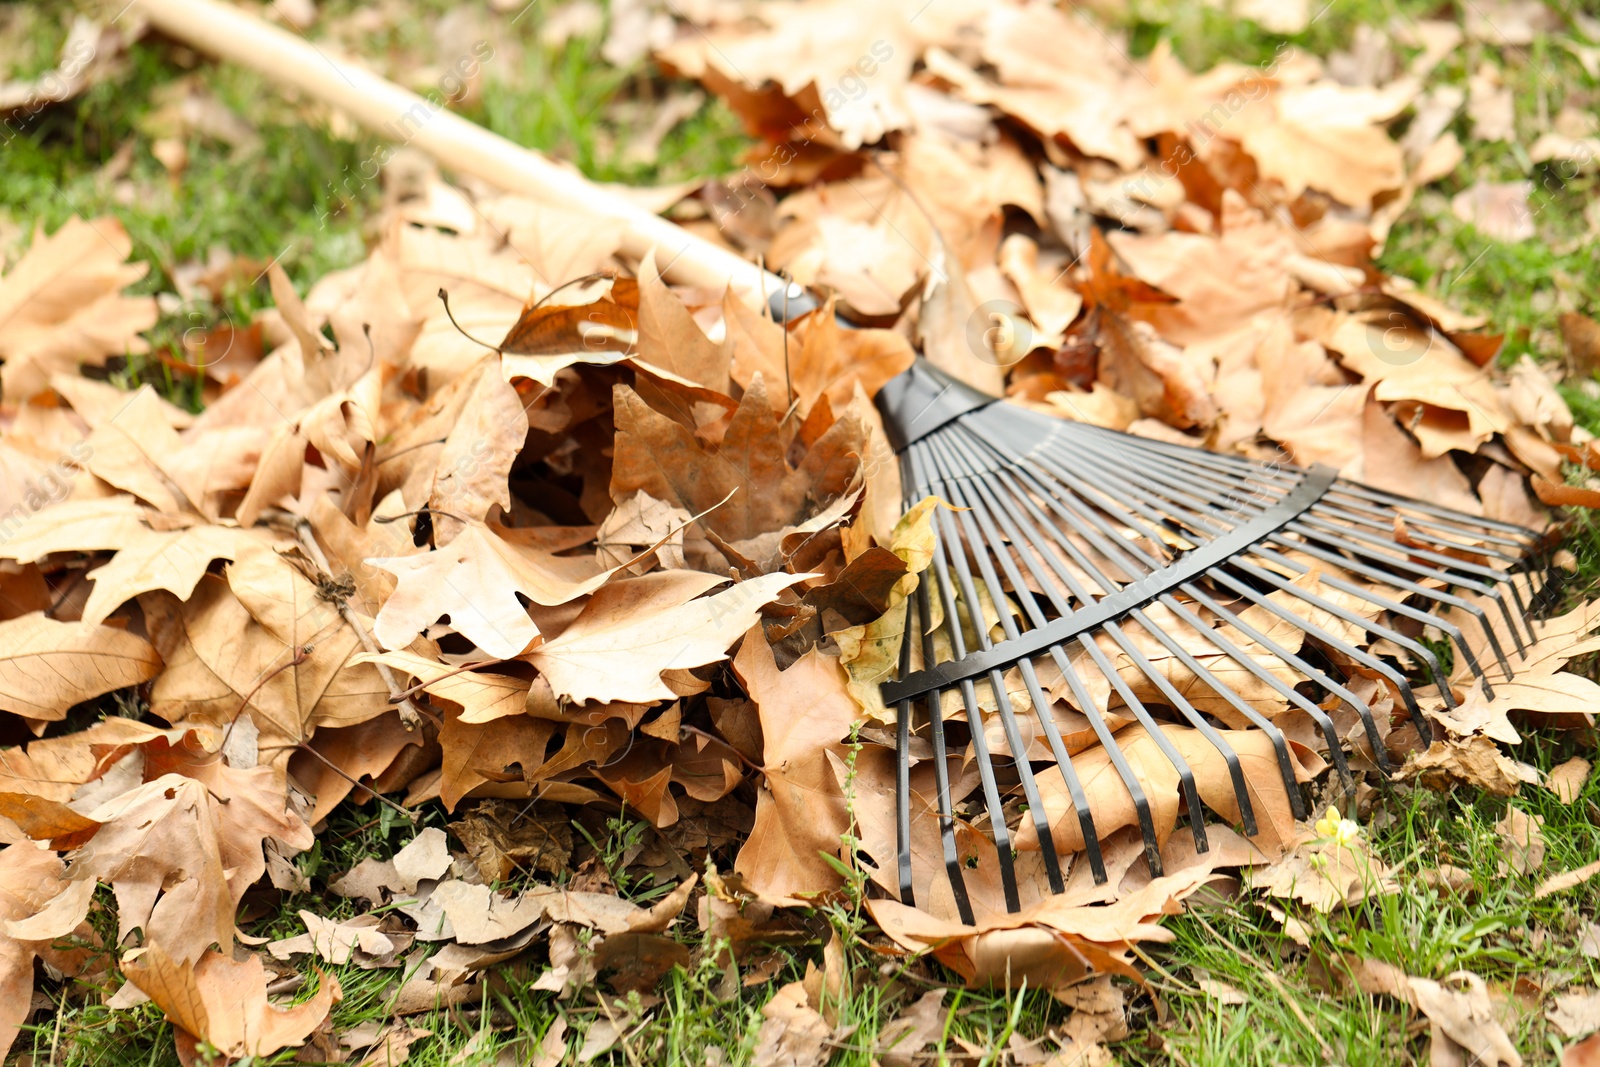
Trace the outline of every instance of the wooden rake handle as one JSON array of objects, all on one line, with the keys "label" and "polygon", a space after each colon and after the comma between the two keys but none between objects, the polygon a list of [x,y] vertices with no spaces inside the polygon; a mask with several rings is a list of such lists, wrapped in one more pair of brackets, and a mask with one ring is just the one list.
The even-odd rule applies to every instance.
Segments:
[{"label": "wooden rake handle", "polygon": [[640,260],[653,248],[664,274],[678,282],[717,290],[726,286],[753,306],[763,306],[763,298],[784,290],[783,279],[588,181],[581,176],[381,77],[367,68],[220,0],[136,0],[131,6],[164,34],[211,55],[254,69],[281,86],[292,86],[308,96],[342,110],[374,130],[393,138],[396,131],[450,169],[477,177],[507,191],[586,214],[616,220],[624,225],[623,252]]}]

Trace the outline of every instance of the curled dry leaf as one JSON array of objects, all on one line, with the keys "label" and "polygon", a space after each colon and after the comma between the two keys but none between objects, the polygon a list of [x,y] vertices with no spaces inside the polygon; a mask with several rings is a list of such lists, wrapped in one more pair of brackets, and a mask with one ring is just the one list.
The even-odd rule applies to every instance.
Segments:
[{"label": "curled dry leaf", "polygon": [[1568,890],[1584,883],[1600,874],[1600,861],[1552,876],[1541,883],[1534,891],[1533,899],[1541,899]]},{"label": "curled dry leaf", "polygon": [[732,666],[757,707],[763,740],[763,786],[757,798],[755,825],[736,858],[735,871],[744,876],[746,888],[763,899],[776,902],[792,900],[797,893],[817,893],[840,884],[837,871],[825,857],[837,856],[850,821],[843,792],[829,763],[829,755],[844,756],[846,740],[857,717],[856,706],[845,691],[845,676],[836,661],[813,650],[782,672],[778,670],[772,651],[758,628],[747,633]]},{"label": "curled dry leaf", "polygon": [[1540,870],[1544,864],[1546,845],[1542,832],[1543,816],[1531,816],[1514,805],[1508,807],[1506,813],[1496,825],[1496,831],[1500,838],[1503,861],[1502,872],[1507,868],[1519,875],[1530,875]]},{"label": "curled dry leaf", "polygon": [[135,985],[152,999],[191,1043],[205,1042],[229,1058],[265,1056],[284,1048],[299,1046],[326,1017],[334,1004],[343,998],[339,984],[332,974],[322,973],[316,994],[293,1008],[281,1009],[268,1002],[268,977],[261,959],[254,955],[241,962],[219,952],[208,952],[190,964],[170,957],[157,943],[144,950],[136,959],[124,961],[122,970]]},{"label": "curled dry leaf", "polygon": [[35,956],[48,948],[51,941],[69,934],[87,912],[89,901],[66,900],[77,916],[68,916],[69,922],[37,923],[38,917],[54,910],[53,902],[62,900],[74,886],[64,879],[62,862],[54,851],[24,843],[11,845],[0,852],[0,996],[0,1054],[7,1054],[31,1008]]},{"label": "curled dry leaf", "polygon": [[1439,981],[1409,976],[1401,969],[1381,961],[1346,958],[1342,961],[1355,985],[1364,993],[1390,995],[1421,1011],[1430,1020],[1434,1062],[1474,1063],[1498,1067],[1521,1067],[1523,1061],[1497,1017],[1484,980],[1469,971],[1455,971]]},{"label": "curled dry leaf", "polygon": [[1588,780],[1592,768],[1590,762],[1580,757],[1572,757],[1551,770],[1545,781],[1545,785],[1564,804],[1569,805],[1575,802],[1583,792]]}]

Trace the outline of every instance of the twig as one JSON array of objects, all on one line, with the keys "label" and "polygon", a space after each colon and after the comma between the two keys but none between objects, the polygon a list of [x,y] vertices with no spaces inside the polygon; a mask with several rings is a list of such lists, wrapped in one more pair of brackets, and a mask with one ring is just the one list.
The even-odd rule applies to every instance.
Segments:
[{"label": "twig", "polygon": [[217,752],[218,759],[227,747],[232,732],[238,720],[260,690],[273,678],[284,671],[304,663],[310,656],[311,646],[307,645],[298,649],[294,657],[263,675],[256,684],[244,697],[239,707],[229,721]]},{"label": "twig", "polygon": [[294,747],[313,756],[353,786],[366,792],[372,797],[403,815],[410,823],[417,822],[418,814],[388,799],[369,786],[357,780],[307,743],[301,742]]},{"label": "twig", "polygon": [[450,677],[475,670],[481,667],[492,666],[506,661],[497,658],[468,663],[426,681],[419,681],[416,685],[391,695],[391,701],[395,701],[402,697],[410,697],[426,690],[427,686]]},{"label": "twig", "polygon": [[[422,716],[409,696],[404,695],[406,689],[400,686],[392,669],[381,661],[375,664],[389,692],[391,700],[396,703],[403,724],[408,732],[415,730],[422,720]],[[328,561],[313,535],[309,521],[302,518],[294,523],[298,540],[320,572],[331,579],[332,575]],[[346,598],[340,596],[337,600],[339,609],[345,620],[356,633],[366,651],[378,655],[381,651],[358,617]]]}]

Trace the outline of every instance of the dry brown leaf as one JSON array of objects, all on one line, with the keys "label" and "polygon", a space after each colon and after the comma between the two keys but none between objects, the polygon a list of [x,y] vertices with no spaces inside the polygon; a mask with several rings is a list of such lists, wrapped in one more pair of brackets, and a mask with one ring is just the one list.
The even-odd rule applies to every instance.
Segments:
[{"label": "dry brown leaf", "polygon": [[1174,935],[1157,921],[1182,909],[1180,901],[1214,876],[1210,867],[1200,863],[1152,881],[1109,905],[1085,904],[1080,895],[1050,896],[1016,913],[997,912],[974,927],[934,917],[892,900],[871,900],[867,907],[880,928],[895,942],[910,951],[930,951],[974,986],[996,981],[1028,979],[1030,986],[1059,987],[1086,978],[1089,969],[1131,974],[1126,948],[1141,941],[1167,941]]},{"label": "dry brown leaf", "polygon": [[1390,870],[1359,841],[1344,843],[1307,839],[1276,863],[1252,869],[1250,885],[1282,899],[1297,900],[1319,912],[1327,913],[1344,906],[1358,904],[1369,897],[1397,893],[1400,887],[1390,876]]},{"label": "dry brown leaf", "polygon": [[640,490],[701,517],[698,522],[730,543],[798,524],[851,488],[865,450],[863,424],[850,414],[838,419],[812,445],[797,469],[789,466],[779,428],[780,415],[773,412],[766,393],[777,384],[757,380],[745,393],[716,450],[708,449],[685,425],[651,408],[634,391],[619,385],[615,391],[616,450],[610,491],[615,500]]},{"label": "dry brown leaf", "polygon": [[261,1056],[301,1044],[343,996],[338,981],[330,974],[322,974],[316,995],[291,1009],[279,1009],[269,1002],[267,994],[268,978],[260,957],[252,956],[240,963],[219,952],[207,952],[194,964],[171,958],[158,944],[145,949],[137,959],[123,962],[123,971],[136,986],[151,997],[173,1023],[191,1043],[204,1041],[228,1057]]},{"label": "dry brown leaf", "polygon": [[69,934],[87,912],[88,900],[83,901],[77,917],[63,928],[56,924],[46,929],[16,931],[16,926],[40,915],[72,885],[63,878],[62,862],[53,851],[25,843],[11,845],[0,852],[0,996],[0,1053],[8,1054],[22,1024],[31,1013],[35,955],[54,939]]},{"label": "dry brown leaf", "polygon": [[0,391],[14,403],[46,390],[51,375],[57,371],[76,372],[79,363],[103,364],[109,356],[145,352],[149,346],[137,335],[157,323],[155,298],[123,296],[121,291],[146,275],[146,265],[125,263],[133,244],[120,222],[113,218],[87,220],[73,216],[55,233],[47,236],[40,225],[27,252],[0,280],[0,356],[6,365],[0,372]]},{"label": "dry brown leaf", "polygon": [[813,649],[783,672],[779,670],[759,627],[747,633],[732,666],[759,710],[763,739],[764,784],[757,798],[755,827],[740,850],[735,866],[750,891],[771,902],[783,902],[835,888],[840,882],[837,870],[822,857],[838,855],[841,835],[850,825],[844,795],[829,764],[828,754],[845,755],[845,741],[857,716],[856,704],[845,690],[846,676],[836,660]]},{"label": "dry brown leaf", "polygon": [[1591,763],[1581,757],[1573,757],[1552,769],[1546,778],[1545,785],[1563,804],[1572,805],[1582,794],[1591,770]]},{"label": "dry brown leaf", "polygon": [[1430,1020],[1434,1045],[1445,1043],[1459,1047],[1464,1062],[1493,1067],[1521,1067],[1523,1061],[1497,1017],[1484,980],[1468,971],[1456,971],[1440,982],[1412,977],[1407,981],[1416,1005]]},{"label": "dry brown leaf", "polygon": [[[1258,730],[1225,730],[1217,732],[1239,757],[1259,832],[1251,841],[1271,856],[1279,853],[1299,837],[1274,749],[1265,733]],[[1119,731],[1116,743],[1147,797],[1158,841],[1165,841],[1177,822],[1181,800],[1178,772],[1142,726],[1134,725]],[[1131,795],[1104,748],[1096,747],[1073,757],[1073,766],[1088,797],[1097,835],[1103,839],[1124,826],[1139,825]],[[1233,826],[1239,822],[1240,813],[1232,779],[1221,753],[1194,728],[1168,726],[1162,732],[1191,767],[1201,800]],[[1039,778],[1040,797],[1049,816],[1052,836],[1059,850],[1080,850],[1083,846],[1083,832],[1062,775],[1046,773]],[[1037,850],[1040,842],[1031,820],[1019,826],[1015,846],[1020,850]]]},{"label": "dry brown leaf", "polygon": [[926,992],[903,1010],[879,1032],[877,1040],[878,1057],[885,1067],[914,1067],[928,1044],[940,1045],[946,1019],[943,1006],[948,990],[934,989]]},{"label": "dry brown leaf", "polygon": [[1543,881],[1534,891],[1533,899],[1542,899],[1582,884],[1600,873],[1600,861],[1555,875]]},{"label": "dry brown leaf", "polygon": [[[285,562],[272,567],[276,581],[251,585],[261,594],[256,605],[272,624],[271,629],[258,620],[224,580],[208,575],[200,580],[192,597],[182,605],[165,593],[144,594],[140,599],[153,642],[167,666],[152,685],[151,708],[167,721],[225,726],[236,719],[248,701],[271,761],[287,760],[291,747],[307,738],[319,725],[346,726],[369,720],[389,710],[389,690],[374,667],[349,663],[361,646],[359,637],[328,603],[317,599],[315,587]],[[298,644],[287,643],[272,631],[297,637]],[[326,624],[318,631],[311,626],[324,619]]]},{"label": "dry brown leaf", "polygon": [[539,630],[517,594],[545,607],[565,604],[601,587],[613,571],[599,569],[592,557],[565,557],[514,543],[478,520],[467,523],[448,544],[417,555],[373,559],[369,562],[398,576],[397,586],[376,617],[373,633],[386,648],[403,649],[436,620],[449,615],[451,627],[493,658],[510,658],[526,650],[539,636]]},{"label": "dry brown leaf", "polygon": [[55,720],[63,718],[72,706],[95,697],[149,680],[160,670],[161,662],[154,648],[144,639],[116,628],[81,622],[59,622],[38,611],[0,623],[0,709],[34,719]]},{"label": "dry brown leaf", "polygon": [[826,1045],[834,1030],[809,1002],[804,982],[791,982],[781,987],[762,1008],[763,1022],[757,1035],[753,1063],[760,1067],[822,1067],[830,1057]]},{"label": "dry brown leaf", "polygon": [[126,938],[138,927],[147,943],[159,945],[173,960],[193,962],[213,944],[232,949],[235,910],[244,893],[265,871],[262,843],[270,837],[300,850],[312,844],[308,826],[288,811],[281,786],[274,786],[272,770],[262,767],[243,772],[215,763],[195,767],[208,781],[176,774],[163,774],[96,807],[87,817],[103,824],[90,842],[73,855],[68,877],[109,883],[118,901],[119,937]]},{"label": "dry brown leaf", "polygon": [[1593,989],[1580,988],[1558,995],[1555,1002],[1546,1012],[1546,1018],[1560,1033],[1569,1038],[1579,1038],[1600,1030],[1600,993]]},{"label": "dry brown leaf", "polygon": [[695,668],[725,659],[727,649],[758,617],[763,606],[776,599],[782,591],[814,575],[769,574],[743,581],[709,596],[700,596],[725,580],[691,571],[672,571],[612,582],[593,595],[577,618],[559,636],[536,647],[524,657],[540,670],[557,696],[580,702],[590,700],[651,703],[678,695],[663,678],[665,672]]},{"label": "dry brown leaf", "polygon": [[1496,831],[1500,838],[1503,861],[1502,872],[1506,866],[1519,875],[1531,875],[1543,867],[1546,847],[1542,832],[1543,816],[1531,816],[1514,806],[1508,806],[1506,813],[1496,825]]},{"label": "dry brown leaf", "polygon": [[1513,796],[1524,783],[1538,783],[1538,770],[1504,756],[1495,741],[1480,733],[1461,740],[1434,741],[1425,752],[1408,761],[1397,775],[1403,780],[1417,780],[1431,788],[1446,789],[1457,783],[1464,783],[1499,796]]},{"label": "dry brown leaf", "polygon": [[306,910],[300,910],[299,915],[307,930],[306,934],[270,942],[266,948],[274,958],[283,960],[297,954],[314,954],[323,961],[336,965],[346,964],[355,951],[375,956],[391,951],[395,944],[377,928],[380,916],[366,915],[344,922],[324,918]]},{"label": "dry brown leaf", "polygon": [[444,442],[437,459],[428,506],[434,513],[435,544],[446,545],[463,529],[466,522],[487,520],[493,508],[510,509],[511,497],[507,479],[527,434],[523,401],[501,372],[500,359],[491,357],[484,360],[463,411]]},{"label": "dry brown leaf", "polygon": [[200,523],[162,524],[160,514],[140,506],[129,496],[66,500],[35,515],[0,547],[5,558],[32,563],[56,552],[115,551],[111,561],[89,572],[95,586],[83,608],[84,622],[101,623],[124,602],[160,588],[186,600],[213,560],[233,558],[240,549],[257,541],[240,530]]}]

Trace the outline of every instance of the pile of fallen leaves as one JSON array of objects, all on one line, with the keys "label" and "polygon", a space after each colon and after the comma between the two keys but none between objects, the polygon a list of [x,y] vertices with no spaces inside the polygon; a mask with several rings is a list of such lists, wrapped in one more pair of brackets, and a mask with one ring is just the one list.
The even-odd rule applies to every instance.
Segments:
[{"label": "pile of fallen leaves", "polygon": [[[1413,193],[1461,160],[1454,138],[1420,121],[1397,143],[1387,123],[1419,104],[1417,78],[1451,46],[1435,23],[1412,70],[1380,85],[1336,80],[1311,56],[1191,74],[1162,49],[1140,62],[1077,11],[940,2],[764,7],[684,32],[661,59],[725,97],[764,140],[746,171],[665,205],[686,225],[790,273],[830,302],[785,327],[725,294],[669,288],[653,260],[622,261],[615,226],[513,197],[471,196],[424,173],[398,183],[370,258],[298,295],[276,265],[267,272],[277,307],[246,330],[218,332],[193,352],[147,350],[156,301],[123,293],[143,272],[114,220],[75,220],[35,241],[0,281],[0,473],[0,789],[1,1045],[28,1016],[34,974],[92,976],[117,1008],[152,999],[174,1022],[186,1058],[201,1040],[233,1058],[312,1041],[326,1058],[333,977],[292,1010],[272,1005],[268,987],[304,959],[396,970],[395,1017],[480,998],[482,969],[527,954],[547,991],[592,997],[596,979],[643,993],[690,955],[671,928],[696,923],[733,980],[776,973],[765,944],[806,929],[802,905],[833,899],[860,878],[887,951],[929,951],[965,979],[1061,987],[1085,1045],[1120,1034],[1120,997],[1104,974],[1135,976],[1133,948],[1220,868],[1250,866],[1292,934],[1297,909],[1331,909],[1390,888],[1380,864],[1338,825],[1298,825],[1265,775],[1254,841],[1216,826],[1206,855],[1174,835],[1152,880],[1117,777],[1094,774],[1093,732],[1064,729],[1098,813],[1109,882],[1071,863],[1066,891],[1007,914],[991,862],[968,880],[979,925],[965,926],[937,894],[916,910],[895,900],[892,734],[861,680],[872,628],[926,565],[926,506],[902,522],[899,477],[871,399],[917,352],[978,386],[1063,417],[1260,459],[1329,463],[1355,479],[1489,517],[1544,527],[1542,500],[1563,503],[1562,461],[1594,454],[1539,366],[1494,370],[1499,337],[1373,266],[1372,256]],[[1488,700],[1457,660],[1458,704],[1428,747],[1375,673],[1355,678],[1408,777],[1513,792],[1539,774],[1502,754],[1515,715],[1580,726],[1600,689],[1563,664],[1598,647],[1587,606],[1553,621]],[[309,885],[295,859],[342,804],[409,818],[434,803],[451,817],[391,858],[370,858],[326,887],[370,910],[340,922],[302,911],[306,934],[260,947],[237,923]],[[834,1030],[823,988],[838,975],[833,948],[824,971],[773,998],[762,1048],[800,1063],[821,1058]],[[573,821],[624,811],[650,824],[625,861],[670,891],[643,907],[620,896],[614,872],[574,844]],[[104,367],[131,354],[200,381],[202,414],[108,384]],[[1482,992],[1367,970],[1359,979],[1443,1019]],[[1154,758],[1136,762],[1168,835],[1182,813],[1175,783]],[[912,842],[919,885],[941,882],[943,848],[924,804]],[[1328,749],[1285,705],[1272,708],[1312,779]],[[364,1037],[393,1061],[423,1032],[398,1024]],[[1195,761],[1205,801],[1230,792],[1223,769]],[[938,1002],[895,1025],[933,1041]],[[994,851],[979,825],[959,822],[965,851]],[[958,802],[977,787],[969,762],[955,755]]]}]

